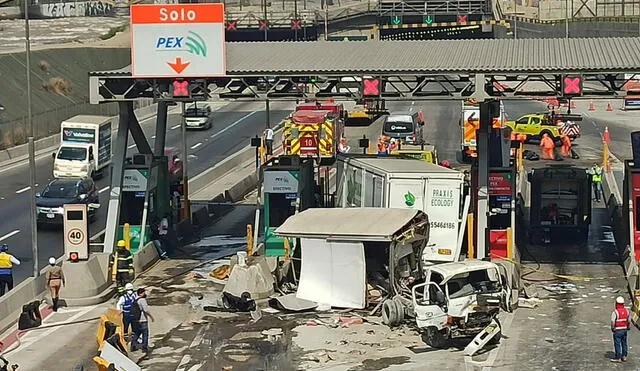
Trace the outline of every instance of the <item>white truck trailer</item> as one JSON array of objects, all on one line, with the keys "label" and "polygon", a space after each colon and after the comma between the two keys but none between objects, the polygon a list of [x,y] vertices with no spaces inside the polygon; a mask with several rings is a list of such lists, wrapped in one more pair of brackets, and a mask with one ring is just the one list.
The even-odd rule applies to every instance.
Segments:
[{"label": "white truck trailer", "polygon": [[464,193],[464,173],[423,161],[412,159],[355,155],[340,155],[337,162],[337,186],[336,207],[372,207],[405,208],[422,210],[428,215],[430,225],[429,240],[423,254],[423,263],[427,265],[437,263],[459,261],[468,207],[468,201],[463,204],[462,200]]},{"label": "white truck trailer", "polygon": [[99,177],[111,163],[111,134],[116,118],[103,116],[78,115],[61,122],[61,140],[59,148],[53,155],[54,161],[53,172],[54,178],[75,177]]}]

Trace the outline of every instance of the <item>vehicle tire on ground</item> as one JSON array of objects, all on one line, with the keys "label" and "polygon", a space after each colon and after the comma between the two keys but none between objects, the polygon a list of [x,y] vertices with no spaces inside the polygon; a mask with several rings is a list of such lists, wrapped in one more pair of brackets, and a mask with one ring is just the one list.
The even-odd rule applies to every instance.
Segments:
[{"label": "vehicle tire on ground", "polygon": [[382,305],[382,320],[385,325],[390,326],[394,326],[399,323],[398,318],[397,307],[396,302],[391,299],[386,299]]},{"label": "vehicle tire on ground", "polygon": [[440,349],[445,349],[448,344],[448,338],[443,331],[439,331],[436,327],[432,326],[433,327],[428,327],[425,331],[425,336],[424,336],[426,344],[433,348]]},{"label": "vehicle tire on ground", "polygon": [[89,178],[94,179],[96,179],[96,174],[93,170],[89,175]]},{"label": "vehicle tire on ground", "polygon": [[396,306],[397,319],[398,323],[399,324],[404,321],[405,317],[405,307],[402,301],[399,297],[394,297],[393,300]]}]

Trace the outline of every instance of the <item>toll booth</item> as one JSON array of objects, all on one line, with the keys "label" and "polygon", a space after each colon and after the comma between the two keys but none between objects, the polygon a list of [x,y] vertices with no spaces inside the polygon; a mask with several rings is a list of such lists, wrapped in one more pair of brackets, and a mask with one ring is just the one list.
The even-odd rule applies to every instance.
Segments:
[{"label": "toll booth", "polygon": [[508,249],[514,246],[507,246],[514,241],[515,225],[515,207],[516,185],[516,169],[512,166],[504,168],[490,168],[488,176],[488,192],[490,216],[488,221],[489,235],[489,246],[492,257],[512,257]]},{"label": "toll booth", "polygon": [[281,237],[276,237],[273,233],[286,219],[298,212],[317,205],[316,196],[319,191],[314,178],[314,158],[301,158],[297,156],[281,156],[271,159],[261,167],[260,179],[262,186],[262,197],[264,208],[263,213],[265,256],[285,256],[284,241]]},{"label": "toll booth", "polygon": [[123,239],[125,222],[130,225],[130,243],[132,254],[136,252],[151,240],[151,233],[150,224],[154,218],[160,218],[169,210],[169,190],[167,156],[154,157],[150,155],[136,154],[125,164],[122,187],[122,198],[117,239]]},{"label": "toll booth", "polygon": [[629,160],[625,160],[625,166],[623,190],[623,209],[622,213],[624,225],[629,227],[628,243],[635,254],[635,260],[640,262],[640,166],[636,167],[634,161]]}]

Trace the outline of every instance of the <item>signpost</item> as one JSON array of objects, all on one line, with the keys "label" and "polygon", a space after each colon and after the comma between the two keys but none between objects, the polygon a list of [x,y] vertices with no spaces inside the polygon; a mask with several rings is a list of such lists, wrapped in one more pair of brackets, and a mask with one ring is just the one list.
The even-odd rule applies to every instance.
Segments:
[{"label": "signpost", "polygon": [[132,41],[131,46],[132,76],[142,78],[218,77],[226,75],[224,4],[206,4],[148,4],[131,6],[131,25]]},{"label": "signpost", "polygon": [[64,249],[66,259],[86,260],[90,257],[89,256],[88,225],[88,212],[87,205],[83,204],[64,204],[63,209]]}]

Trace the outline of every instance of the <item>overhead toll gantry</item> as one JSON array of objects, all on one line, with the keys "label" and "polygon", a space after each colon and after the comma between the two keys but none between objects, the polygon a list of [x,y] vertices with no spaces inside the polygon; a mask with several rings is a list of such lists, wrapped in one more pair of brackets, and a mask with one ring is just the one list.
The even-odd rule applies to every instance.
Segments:
[{"label": "overhead toll gantry", "polygon": [[[383,100],[458,100],[473,98],[480,105],[480,125],[477,134],[478,169],[474,189],[477,194],[477,207],[475,211],[476,219],[476,258],[488,257],[489,237],[487,219],[489,215],[489,142],[493,118],[500,115],[499,100],[527,99],[543,97],[580,98],[623,97],[626,93],[622,88],[633,78],[626,74],[640,74],[640,38],[600,38],[594,39],[461,40],[413,41],[326,42],[270,43],[226,43],[224,50],[226,61],[226,75],[213,77],[182,77],[179,73],[171,77],[147,78],[136,77],[129,66],[119,70],[90,73],[90,103],[118,102],[120,109],[120,122],[111,190],[120,190],[126,145],[126,135],[130,131],[141,153],[149,153],[151,149],[143,135],[133,111],[134,100],[151,98],[158,102],[158,109],[155,146],[156,152],[163,148],[168,105],[178,101],[192,101],[212,99],[229,99],[263,101],[268,113],[270,100],[311,100],[329,97],[346,100],[378,99]],[[119,204],[119,193],[111,191],[110,211]],[[105,251],[113,249],[113,240],[105,240]]]}]

